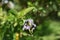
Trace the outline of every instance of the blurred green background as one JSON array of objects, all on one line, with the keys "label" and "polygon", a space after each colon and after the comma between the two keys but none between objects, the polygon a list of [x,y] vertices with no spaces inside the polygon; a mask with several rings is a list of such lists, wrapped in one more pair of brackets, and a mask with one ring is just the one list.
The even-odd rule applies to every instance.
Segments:
[{"label": "blurred green background", "polygon": [[[8,0],[11,1],[14,3],[14,9],[7,10],[7,9],[6,5],[3,10],[3,6],[2,8],[3,5],[1,1],[3,0],[1,0],[0,3],[0,40],[60,40],[60,0]],[[32,18],[37,26],[33,33],[33,36],[25,36],[27,35],[23,32],[24,35],[21,37],[20,38],[21,35],[20,34],[22,31],[23,23],[25,22],[22,22],[26,19],[30,19],[28,18]]]}]

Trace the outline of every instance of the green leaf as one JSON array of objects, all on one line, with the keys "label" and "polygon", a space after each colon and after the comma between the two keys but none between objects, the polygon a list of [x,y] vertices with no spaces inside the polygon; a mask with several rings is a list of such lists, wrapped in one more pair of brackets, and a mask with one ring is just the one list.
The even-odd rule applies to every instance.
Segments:
[{"label": "green leaf", "polygon": [[60,16],[60,12],[58,12],[58,16]]},{"label": "green leaf", "polygon": [[21,10],[23,11],[18,12],[17,17],[20,18],[21,18],[28,13],[33,9],[34,9],[34,7],[30,7],[28,8]]},{"label": "green leaf", "polygon": [[7,20],[10,21],[11,21],[15,18],[13,14],[12,16],[11,12],[9,16],[7,16]]},{"label": "green leaf", "polygon": [[2,10],[2,8],[0,8],[0,17],[3,15]]},{"label": "green leaf", "polygon": [[33,6],[32,2],[28,2],[28,6]]}]

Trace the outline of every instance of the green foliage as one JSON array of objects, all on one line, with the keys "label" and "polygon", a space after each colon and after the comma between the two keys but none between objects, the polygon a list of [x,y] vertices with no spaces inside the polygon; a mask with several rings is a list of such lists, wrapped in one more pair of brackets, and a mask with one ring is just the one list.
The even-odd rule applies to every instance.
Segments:
[{"label": "green foliage", "polygon": [[[13,11],[13,10],[10,10],[8,15],[6,15],[6,17],[2,17],[5,18],[4,20],[3,19],[1,19],[2,20],[0,25],[2,26],[0,28],[1,28],[1,30],[0,30],[1,31],[1,34],[3,39],[3,38],[7,28],[9,28],[10,31],[10,25],[12,28],[11,31],[15,29],[13,27],[18,27],[18,25],[21,25],[23,24],[21,20],[25,14],[26,15],[27,13],[30,12],[34,7],[29,7],[30,8],[24,9],[22,11],[19,12],[17,12],[17,15],[15,14],[15,16],[13,15],[13,13],[16,13],[16,12]],[[20,30],[20,28],[16,28]],[[19,20],[19,18],[21,19]],[[1,31],[2,29],[3,31]],[[12,13],[12,12],[14,12]],[[20,23],[18,24],[18,23]],[[4,16],[5,16],[5,15]],[[5,27],[4,27],[5,26]],[[3,29],[4,29],[4,30]],[[13,33],[12,34],[13,34]]]},{"label": "green foliage", "polygon": [[34,9],[34,7],[30,7],[26,9],[24,9],[17,14],[18,18],[21,18],[33,9]]},{"label": "green foliage", "polygon": [[[7,13],[6,11],[2,11],[2,9],[0,6],[0,40],[15,40],[16,36],[15,33],[18,32],[16,33],[20,34],[20,32],[22,32],[23,23],[25,19],[33,18],[35,23],[36,25],[37,23],[37,26],[32,35],[34,36],[27,36],[27,33],[25,32],[21,33],[23,34],[23,36],[18,38],[21,40],[55,40],[55,37],[60,36],[60,4],[60,0],[14,0],[15,4],[16,4],[15,9],[10,9]],[[51,20],[50,17],[52,18],[55,20]],[[57,21],[58,19],[59,21]],[[13,37],[14,35],[14,39]],[[55,18],[53,18],[53,17],[54,17]],[[57,19],[57,20],[56,21],[56,19]],[[21,35],[19,35],[19,36],[20,36]]]}]

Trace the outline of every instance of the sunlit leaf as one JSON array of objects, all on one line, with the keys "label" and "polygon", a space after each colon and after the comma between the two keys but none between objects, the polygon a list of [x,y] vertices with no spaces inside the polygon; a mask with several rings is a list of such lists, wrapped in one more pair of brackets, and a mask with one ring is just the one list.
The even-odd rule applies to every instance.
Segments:
[{"label": "sunlit leaf", "polygon": [[15,22],[14,25],[15,28],[17,26],[17,22]]},{"label": "sunlit leaf", "polygon": [[30,6],[32,6],[34,5],[30,2],[28,2],[29,7]]},{"label": "sunlit leaf", "polygon": [[39,7],[39,10],[43,10],[43,7]]},{"label": "sunlit leaf", "polygon": [[58,12],[58,16],[60,16],[60,12]]},{"label": "sunlit leaf", "polygon": [[19,17],[17,18],[21,18],[32,10],[34,7],[30,7],[28,8],[21,10],[23,11],[18,12],[17,16]]},{"label": "sunlit leaf", "polygon": [[3,15],[2,10],[2,8],[0,8],[0,17]]},{"label": "sunlit leaf", "polygon": [[14,15],[12,15],[11,12],[9,16],[7,16],[7,20],[10,21],[12,21],[14,19]]}]

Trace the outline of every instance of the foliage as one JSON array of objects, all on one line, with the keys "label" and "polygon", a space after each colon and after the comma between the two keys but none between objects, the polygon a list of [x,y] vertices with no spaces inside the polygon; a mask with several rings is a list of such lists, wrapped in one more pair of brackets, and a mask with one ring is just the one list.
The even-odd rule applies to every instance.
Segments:
[{"label": "foliage", "polygon": [[[7,29],[8,29],[13,32],[14,29],[14,27],[18,27],[18,25],[21,25],[21,21],[20,21],[23,18],[24,15],[26,15],[28,12],[31,11],[34,7],[30,7],[19,12],[18,12],[16,16],[13,15],[13,14],[11,14],[11,11],[13,11],[13,10],[10,10],[9,15],[6,15],[6,17],[3,17],[2,19],[0,19],[1,20],[1,27],[0,28],[1,28],[1,35],[4,35]],[[3,20],[3,18],[6,18]],[[20,24],[17,23],[20,23]],[[22,14],[20,15],[20,14]],[[19,17],[19,16],[21,16]],[[19,19],[21,19],[19,20]],[[21,27],[19,26],[19,27]],[[12,27],[10,28],[10,27]],[[19,14],[19,15],[18,15]],[[5,16],[5,15],[4,15]],[[4,27],[5,26],[5,27]],[[11,28],[12,28],[12,29]],[[19,29],[20,29],[20,28]],[[3,29],[4,29],[4,30]],[[11,29],[11,30],[10,29]],[[16,29],[15,29],[16,30]],[[3,30],[3,31],[2,31]]]},{"label": "foliage", "polygon": [[[57,40],[59,40],[60,39],[60,0],[14,0],[14,4],[15,2],[15,8],[13,9],[8,10],[8,13],[6,10],[2,11],[3,10],[1,6],[0,7],[0,40],[16,40],[16,38],[20,39],[21,40],[55,40],[56,37],[56,39]],[[34,21],[37,26],[32,35],[34,36],[29,35],[30,36],[26,36],[28,35],[27,33],[22,31],[23,24],[25,19],[29,19],[30,18],[34,19]],[[21,31],[22,33],[20,36]],[[57,38],[58,35],[59,37]],[[10,0],[12,1],[13,1],[13,0]],[[19,37],[16,37],[17,36]],[[20,37],[21,36],[23,37]]]}]

